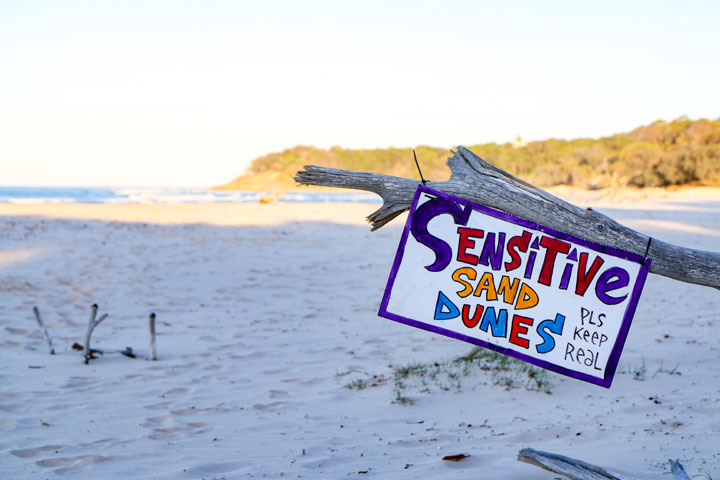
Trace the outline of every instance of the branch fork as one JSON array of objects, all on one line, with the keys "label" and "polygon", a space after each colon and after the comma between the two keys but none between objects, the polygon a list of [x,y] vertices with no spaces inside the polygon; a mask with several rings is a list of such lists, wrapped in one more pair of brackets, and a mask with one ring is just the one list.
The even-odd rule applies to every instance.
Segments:
[{"label": "branch fork", "polygon": [[90,359],[95,358],[93,353],[100,352],[97,350],[93,351],[90,347],[90,342],[91,336],[95,328],[110,315],[104,313],[100,318],[96,318],[97,316],[99,306],[96,304],[91,305],[91,315],[89,321],[88,326],[85,337],[84,344],[84,352],[85,364],[88,364]]}]

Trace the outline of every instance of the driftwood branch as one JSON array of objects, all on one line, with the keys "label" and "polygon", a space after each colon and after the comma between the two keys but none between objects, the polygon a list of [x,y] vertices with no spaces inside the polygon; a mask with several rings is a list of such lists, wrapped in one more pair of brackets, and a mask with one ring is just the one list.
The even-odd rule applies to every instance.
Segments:
[{"label": "driftwood branch", "polygon": [[[524,218],[590,241],[643,255],[647,252],[652,261],[650,272],[685,282],[720,288],[720,253],[692,249],[669,244],[633,230],[594,210],[577,207],[543,190],[533,186],[488,163],[461,145],[446,162],[452,172],[450,180],[443,182],[426,182],[428,187]],[[386,175],[306,165],[304,170],[297,173],[295,180],[301,184],[356,189],[374,192],[383,198],[383,206],[368,217],[374,231],[410,208],[418,181]]]},{"label": "driftwood branch", "polygon": [[51,337],[41,317],[38,307],[34,305],[33,311],[38,324],[40,327],[46,341],[48,345],[50,355],[54,355],[55,351],[53,346]]},{"label": "driftwood branch", "polygon": [[150,313],[149,318],[149,323],[150,345],[150,359],[154,361],[157,360],[156,343],[156,334],[155,327],[156,313]]},{"label": "driftwood branch", "polygon": [[[636,477],[632,477],[611,471],[607,469],[568,457],[551,453],[536,450],[529,448],[520,450],[517,460],[527,463],[538,466],[546,470],[563,475],[573,480],[637,480]],[[669,460],[671,467],[672,480],[691,480],[682,466],[678,461]]]},{"label": "driftwood branch", "polygon": [[108,317],[108,314],[104,314],[98,319],[96,319],[98,310],[98,304],[93,304],[91,307],[91,315],[89,321],[88,326],[85,337],[84,346],[84,352],[85,364],[88,364],[90,359],[94,358],[93,351],[90,347],[90,341],[93,330],[104,320]]}]

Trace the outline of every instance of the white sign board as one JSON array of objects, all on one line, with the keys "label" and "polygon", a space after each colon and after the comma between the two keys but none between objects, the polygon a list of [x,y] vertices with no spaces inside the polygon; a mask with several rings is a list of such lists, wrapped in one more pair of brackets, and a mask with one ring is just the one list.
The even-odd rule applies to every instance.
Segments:
[{"label": "white sign board", "polygon": [[550,370],[606,387],[610,386],[651,261],[636,254],[592,243],[508,214],[420,186],[413,202],[379,312],[383,317],[488,348]]}]

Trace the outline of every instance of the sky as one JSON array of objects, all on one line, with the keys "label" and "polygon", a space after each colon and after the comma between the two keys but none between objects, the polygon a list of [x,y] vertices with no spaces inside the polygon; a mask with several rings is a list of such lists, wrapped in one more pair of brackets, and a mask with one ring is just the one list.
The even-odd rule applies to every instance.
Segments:
[{"label": "sky", "polygon": [[720,1],[602,1],[376,1],[174,0],[72,1],[0,0],[0,185],[205,187],[225,183],[242,174],[254,158],[296,146],[367,148],[434,146],[450,149],[457,145],[553,138],[598,137],[626,131],[662,118],[720,118]]}]

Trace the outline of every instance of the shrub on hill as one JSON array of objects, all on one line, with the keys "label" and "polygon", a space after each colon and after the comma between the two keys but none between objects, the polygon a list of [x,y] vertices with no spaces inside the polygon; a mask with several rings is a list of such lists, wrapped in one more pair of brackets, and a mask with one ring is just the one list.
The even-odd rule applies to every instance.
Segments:
[{"label": "shrub on hill", "polygon": [[[534,184],[543,187],[561,184],[573,185],[592,189],[615,185],[619,186],[656,187],[689,184],[720,185],[720,119],[714,121],[703,119],[694,121],[681,117],[671,122],[658,121],[630,132],[597,139],[550,140],[520,143],[469,145],[470,149],[490,163]],[[292,176],[305,165],[309,164],[386,174],[419,179],[410,148],[394,148],[357,150],[334,147],[326,150],[305,146],[298,146],[281,152],[268,154],[253,161],[249,169],[250,176],[273,173],[273,178],[282,178],[289,187],[293,185]],[[445,164],[449,151],[441,148],[422,146],[416,149],[425,178],[435,181],[447,180],[450,174]],[[221,188],[246,188],[242,176]]]}]

